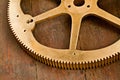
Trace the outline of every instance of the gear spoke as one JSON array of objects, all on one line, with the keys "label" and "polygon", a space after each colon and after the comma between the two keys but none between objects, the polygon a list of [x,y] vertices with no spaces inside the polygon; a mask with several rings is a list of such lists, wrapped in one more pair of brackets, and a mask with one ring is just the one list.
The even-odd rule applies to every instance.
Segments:
[{"label": "gear spoke", "polygon": [[116,27],[120,29],[120,19],[117,17],[99,8],[97,8],[96,11],[94,9],[94,14],[106,20],[115,24],[115,25],[119,25],[117,26]]},{"label": "gear spoke", "polygon": [[69,46],[71,50],[72,50],[76,49],[77,45],[78,39],[80,28],[82,17],[77,16],[79,15],[76,15],[72,16],[72,26],[71,35],[70,42],[70,46]]},{"label": "gear spoke", "polygon": [[48,18],[54,17],[58,15],[63,13],[64,11],[62,7],[60,6],[58,7],[53,9],[46,12],[35,17],[34,16],[34,21],[37,23]]}]

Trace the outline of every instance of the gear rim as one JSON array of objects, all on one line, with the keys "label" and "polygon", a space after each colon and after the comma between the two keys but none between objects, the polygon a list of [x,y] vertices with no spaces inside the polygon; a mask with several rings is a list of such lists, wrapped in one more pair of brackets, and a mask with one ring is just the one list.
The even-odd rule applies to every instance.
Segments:
[{"label": "gear rim", "polygon": [[[104,57],[97,57],[96,59],[88,60],[89,61],[85,60],[83,61],[79,61],[73,60],[75,61],[69,60],[65,60],[63,59],[62,61],[62,58],[56,59],[58,58],[51,58],[48,56],[41,55],[41,54],[37,52],[29,46],[24,43],[24,41],[22,41],[15,30],[13,22],[15,20],[12,20],[16,18],[12,16],[11,18],[11,13],[13,13],[9,10],[13,9],[9,7],[13,5],[11,3],[12,1],[14,2],[15,0],[9,0],[8,13],[8,17],[9,23],[11,27],[11,29],[16,38],[19,42],[25,49],[29,51],[30,55],[31,55],[35,58],[41,62],[51,66],[60,68],[69,69],[83,69],[94,68],[104,66],[114,62],[118,60],[119,60],[120,56],[119,50],[118,52],[117,49],[110,54]],[[73,53],[73,54],[69,54],[68,52],[69,55],[68,56],[72,55],[73,57],[69,57],[71,58],[74,58],[76,56],[79,56],[79,54],[77,54],[76,53],[79,53],[84,54],[80,52],[82,52],[83,51],[74,50],[70,50],[71,52],[69,53]],[[120,41],[117,41],[116,43],[110,46],[110,47],[106,47],[110,49],[114,48],[114,47],[114,45],[120,43]],[[31,20],[32,17],[28,15],[26,16],[30,17]],[[99,51],[101,52],[102,49],[99,49]],[[64,52],[66,50],[60,50]],[[15,16],[20,17],[21,15],[18,16],[18,15]],[[94,53],[90,51],[91,53],[88,54]],[[98,50],[94,50],[94,51],[98,51]],[[56,52],[56,49],[52,49],[55,50]],[[116,46],[119,47],[119,46],[120,45]],[[103,51],[102,52],[104,52],[105,50]],[[18,0],[20,1],[22,0]],[[26,32],[25,30],[24,32]],[[111,46],[112,46],[113,46],[112,48]],[[74,53],[76,54],[75,55],[74,54]],[[85,52],[86,54],[86,51]]]}]

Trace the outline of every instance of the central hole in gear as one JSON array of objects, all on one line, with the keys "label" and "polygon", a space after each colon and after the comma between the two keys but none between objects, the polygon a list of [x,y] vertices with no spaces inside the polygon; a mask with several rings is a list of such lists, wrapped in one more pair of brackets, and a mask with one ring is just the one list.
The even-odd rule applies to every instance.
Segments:
[{"label": "central hole in gear", "polygon": [[74,0],[74,5],[77,6],[83,6],[85,2],[85,0]]}]

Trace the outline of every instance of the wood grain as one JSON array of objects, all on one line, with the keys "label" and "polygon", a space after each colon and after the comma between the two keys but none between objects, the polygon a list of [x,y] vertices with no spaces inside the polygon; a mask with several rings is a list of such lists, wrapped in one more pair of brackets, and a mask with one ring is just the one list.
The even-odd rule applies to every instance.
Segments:
[{"label": "wood grain", "polygon": [[[88,70],[63,70],[50,67],[43,64],[35,60],[31,57],[26,54],[16,41],[9,28],[7,17],[7,8],[8,0],[1,0],[0,7],[0,80],[120,80],[120,61],[119,61],[108,66],[107,66],[100,68]],[[120,38],[120,31],[101,19],[91,16],[90,17],[84,18],[82,25],[81,33],[79,38],[78,49],[88,50],[89,49],[95,49],[107,46],[111,44]],[[60,45],[60,43],[55,41],[55,39],[51,40],[51,43],[47,43],[46,41],[40,39],[39,35],[37,34],[43,34],[41,31],[42,28],[40,26],[42,25],[44,31],[47,30],[49,31],[49,27],[46,25],[48,25],[52,27],[51,29],[55,29],[59,30],[56,28],[61,27],[59,31],[63,30],[63,34],[68,34],[65,36],[69,36],[66,38],[69,39],[70,25],[70,18],[67,14],[67,16],[63,15],[65,16],[56,19],[49,22],[46,19],[46,21],[41,23],[41,24],[37,24],[35,33],[37,40],[46,45],[51,47],[60,48],[67,48],[69,44],[64,44]],[[55,0],[35,0],[37,1],[31,0],[23,0],[22,5],[24,12],[30,14],[34,16],[44,12],[44,11],[48,10],[57,6],[57,4],[53,1]],[[118,0],[109,0],[103,1],[105,0],[100,0],[100,5],[102,8],[118,17],[120,17],[120,11],[119,7],[120,1]],[[49,35],[48,34],[44,34],[45,38]],[[47,41],[50,41],[50,38],[48,36]],[[57,39],[62,39],[58,35]],[[69,40],[65,42],[65,43],[69,42]],[[80,46],[79,43],[83,43]],[[60,32],[57,34],[60,35]],[[55,26],[56,27],[53,27],[51,26]],[[47,4],[49,5],[44,5]],[[64,27],[67,26],[69,27]],[[55,34],[54,37],[56,36]]]}]

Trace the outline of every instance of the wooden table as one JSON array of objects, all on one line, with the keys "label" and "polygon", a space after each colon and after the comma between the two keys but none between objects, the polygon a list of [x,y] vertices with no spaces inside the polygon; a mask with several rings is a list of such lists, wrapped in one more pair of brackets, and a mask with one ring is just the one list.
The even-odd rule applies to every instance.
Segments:
[{"label": "wooden table", "polygon": [[[0,80],[120,80],[120,61],[117,62],[107,66],[100,68],[88,70],[63,70],[50,67],[39,62],[34,59],[27,54],[26,53],[19,45],[10,31],[7,16],[7,8],[8,0],[0,0]],[[88,50],[92,49],[96,49],[100,48],[105,47],[113,43],[120,38],[120,31],[110,24],[96,17],[90,16],[88,17],[83,19],[81,33],[79,38],[81,45],[78,45],[78,49]],[[55,37],[52,35],[50,35],[50,38],[45,36],[49,36],[49,34],[45,33],[47,29],[48,31],[54,29],[53,31],[58,29],[58,31],[64,30],[68,30],[62,33],[67,33],[66,37],[67,36],[69,36],[70,28],[68,23],[70,22],[70,17],[65,15],[64,15],[59,18],[47,21],[41,23],[36,25],[37,26],[33,33],[35,34],[35,36],[39,42],[43,44],[51,47],[60,48],[67,48],[69,44],[63,44],[61,45],[55,41]],[[22,8],[24,12],[33,15],[31,16],[35,16],[49,9],[53,8],[58,5],[50,1],[56,1],[54,0],[22,0]],[[118,17],[120,17],[120,1],[118,0],[100,0],[101,2],[99,3],[102,9],[107,10],[107,11]],[[41,34],[45,34],[42,40],[40,37],[43,36],[43,35]],[[59,36],[58,38],[60,42],[62,40]],[[65,41],[69,43],[69,40]],[[60,35],[60,32],[57,34]],[[51,43],[46,43],[46,42],[50,42]],[[63,36],[63,40],[64,42],[64,38]],[[52,41],[51,39],[50,41],[51,38],[52,37]],[[40,27],[43,26],[42,28]]]}]

